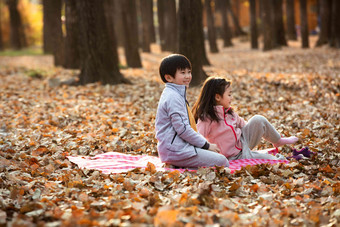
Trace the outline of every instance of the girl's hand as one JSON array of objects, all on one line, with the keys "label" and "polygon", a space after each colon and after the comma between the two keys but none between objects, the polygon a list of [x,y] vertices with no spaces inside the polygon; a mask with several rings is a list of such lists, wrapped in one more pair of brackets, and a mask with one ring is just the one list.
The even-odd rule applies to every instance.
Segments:
[{"label": "girl's hand", "polygon": [[210,144],[209,149],[211,151],[213,151],[217,153],[220,153],[220,150],[216,144]]}]

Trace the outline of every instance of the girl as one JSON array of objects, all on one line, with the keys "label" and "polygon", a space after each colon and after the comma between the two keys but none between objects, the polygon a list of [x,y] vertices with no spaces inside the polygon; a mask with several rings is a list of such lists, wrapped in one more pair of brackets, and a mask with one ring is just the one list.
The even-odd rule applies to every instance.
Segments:
[{"label": "girl", "polygon": [[262,137],[266,140],[272,143],[276,147],[287,144],[292,144],[298,141],[298,138],[293,136],[291,137],[282,138],[275,128],[270,124],[266,118],[260,115],[256,115],[247,122],[236,114],[230,106],[232,100],[231,85],[231,81],[217,77],[209,77],[204,83],[198,99],[193,107],[193,111],[199,133],[203,135],[207,139],[209,143],[217,144],[222,154],[230,160],[243,159],[285,159],[282,155],[273,156],[273,155],[250,151],[257,145],[258,145]]}]

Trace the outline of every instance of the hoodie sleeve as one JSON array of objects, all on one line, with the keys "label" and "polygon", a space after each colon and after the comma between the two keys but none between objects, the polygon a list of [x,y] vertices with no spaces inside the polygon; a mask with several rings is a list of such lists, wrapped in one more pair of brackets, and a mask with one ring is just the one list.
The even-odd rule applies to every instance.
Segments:
[{"label": "hoodie sleeve", "polygon": [[187,142],[197,147],[203,147],[207,141],[203,136],[191,128],[189,121],[185,100],[181,100],[174,97],[168,104],[168,111],[171,122],[178,136]]}]

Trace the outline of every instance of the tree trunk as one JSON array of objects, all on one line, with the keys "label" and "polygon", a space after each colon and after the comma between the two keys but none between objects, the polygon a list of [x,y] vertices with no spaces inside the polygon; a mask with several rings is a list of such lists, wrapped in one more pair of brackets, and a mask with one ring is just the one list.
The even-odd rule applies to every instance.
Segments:
[{"label": "tree trunk", "polygon": [[121,0],[122,10],[122,17],[124,36],[125,37],[124,42],[125,55],[126,61],[128,66],[134,68],[138,68],[142,67],[139,51],[138,27],[137,21],[137,17],[136,4],[135,0]]},{"label": "tree trunk", "polygon": [[44,22],[43,27],[44,53],[52,53],[54,57],[54,64],[57,66],[64,65],[64,45],[62,29],[61,16],[62,4],[62,0],[43,0],[43,20]]},{"label": "tree trunk", "polygon": [[124,36],[122,18],[123,18],[122,13],[122,7],[121,0],[113,0],[113,2],[114,8],[113,6],[114,11],[113,15],[115,35],[116,39],[117,46],[123,47],[125,38]]},{"label": "tree trunk", "polygon": [[233,21],[234,27],[234,32],[235,36],[247,35],[246,34],[244,31],[243,32],[239,23],[238,17],[235,14],[233,10],[232,6],[230,2],[230,0],[225,0],[227,5],[226,4],[227,9],[231,15]]},{"label": "tree trunk", "polygon": [[162,51],[170,51],[175,52],[177,49],[177,33],[176,4],[175,0],[158,0],[157,2],[158,10],[159,32],[161,47]]},{"label": "tree trunk", "polygon": [[[319,15],[321,19],[321,25],[318,41],[317,39],[316,47],[318,47],[328,43],[329,41],[330,30],[331,22],[331,0],[323,0],[321,1],[320,2],[320,15]],[[334,0],[337,1],[339,0]]]},{"label": "tree trunk", "polygon": [[[111,45],[115,47],[116,50],[117,48],[117,44],[116,40],[115,27],[114,18],[115,8],[114,10],[115,4],[114,6],[114,1],[110,0],[104,0],[103,4],[104,4],[105,17],[107,24],[107,28],[109,35]],[[117,62],[115,62],[115,64],[119,64],[119,58],[116,58]]]},{"label": "tree trunk", "polygon": [[331,9],[332,9],[331,15],[332,13],[331,30],[330,45],[331,47],[340,48],[340,13],[339,15],[340,9],[340,1],[334,0],[332,1],[332,5]]},{"label": "tree trunk", "polygon": [[187,57],[191,61],[192,65],[192,74],[193,76],[191,84],[195,86],[201,84],[201,82],[205,80],[207,76],[203,69],[203,57],[201,54],[201,47],[202,43],[198,37],[202,35],[202,14],[200,14],[202,11],[202,4],[200,0],[179,0],[179,10],[178,14],[179,20],[179,52]]},{"label": "tree trunk", "polygon": [[104,12],[103,1],[84,0],[78,1],[76,1],[79,18],[80,41],[79,46],[81,55],[81,72],[79,76],[79,83],[84,84],[97,82],[101,82],[103,84],[114,84],[121,83],[126,81],[119,71],[118,62],[118,57],[116,47],[111,41],[107,28]]},{"label": "tree trunk", "polygon": [[262,10],[261,18],[262,22],[263,42],[263,51],[266,51],[274,49],[275,46],[273,38],[274,32],[273,33],[272,18],[271,14],[272,8],[271,0],[261,0]]},{"label": "tree trunk", "polygon": [[159,38],[161,49],[162,50],[164,50],[166,48],[165,41],[165,32],[166,32],[164,19],[165,9],[164,4],[164,0],[157,0],[157,8],[158,26],[158,30]]},{"label": "tree trunk", "polygon": [[9,9],[10,23],[10,39],[12,48],[16,49],[20,49],[27,46],[27,43],[25,34],[24,30],[20,13],[18,10],[17,6],[18,4],[18,0],[7,0],[7,4]]},{"label": "tree trunk", "polygon": [[230,26],[229,28],[229,23],[227,13],[227,9],[225,0],[216,0],[218,4],[218,8],[221,14],[222,20],[222,34],[224,43],[224,47],[227,47],[232,46],[232,42],[231,40],[232,36]]},{"label": "tree trunk", "polygon": [[175,0],[163,0],[164,2],[165,9],[164,22],[166,34],[165,35],[165,40],[166,48],[163,50],[174,52],[176,52],[178,48],[177,45],[177,21],[176,4]]},{"label": "tree trunk", "polygon": [[297,36],[295,26],[295,17],[294,0],[286,0],[286,18],[287,18],[286,22],[287,32],[287,36],[289,40],[297,40]]},{"label": "tree trunk", "polygon": [[[152,41],[152,32],[151,30],[152,28],[150,24],[152,23],[153,25],[153,16],[152,12],[153,2],[152,0],[140,0],[140,8],[142,24],[142,48],[144,52],[150,52],[150,45]],[[151,12],[150,10],[151,7]]]},{"label": "tree trunk", "polygon": [[216,39],[215,27],[214,22],[214,16],[212,10],[211,4],[212,4],[211,0],[205,0],[205,6],[207,18],[208,32],[208,41],[209,39],[210,52],[215,53],[219,52],[218,51]]},{"label": "tree trunk", "polygon": [[1,27],[2,21],[1,13],[2,9],[2,3],[0,0],[0,50],[1,52],[4,48],[3,40],[2,35],[2,25]]},{"label": "tree trunk", "polygon": [[309,35],[308,28],[307,11],[307,0],[300,0],[300,17],[301,25],[300,23],[301,34],[302,44],[302,48],[309,48]]},{"label": "tree trunk", "polygon": [[257,30],[256,15],[256,0],[249,0],[250,6],[249,5],[250,13],[250,24],[251,42],[251,48],[254,49],[258,49],[258,34]]},{"label": "tree trunk", "polygon": [[70,69],[79,69],[80,67],[80,56],[78,47],[79,37],[79,23],[77,10],[76,5],[76,1],[78,0],[65,0],[65,24],[66,28],[65,47],[65,56],[64,67]]},{"label": "tree trunk", "polygon": [[275,0],[272,2],[274,6],[272,12],[274,12],[274,23],[275,23],[274,27],[276,46],[280,47],[281,46],[287,46],[287,42],[285,36],[285,31],[283,21],[283,8],[282,10],[283,4],[283,0]]},{"label": "tree trunk", "polygon": [[154,21],[154,15],[153,6],[154,8],[153,2],[155,1],[151,0],[149,1],[147,6],[144,6],[148,9],[148,13],[149,17],[148,21],[150,34],[149,33],[151,43],[156,43],[156,35]]}]

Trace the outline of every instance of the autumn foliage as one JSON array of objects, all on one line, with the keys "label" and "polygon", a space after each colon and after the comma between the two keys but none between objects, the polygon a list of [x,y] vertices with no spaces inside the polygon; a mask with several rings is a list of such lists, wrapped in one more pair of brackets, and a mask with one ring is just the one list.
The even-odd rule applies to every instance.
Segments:
[{"label": "autumn foliage", "polygon": [[[67,160],[67,155],[82,155],[91,156],[104,152],[115,151],[133,154],[157,155],[154,133],[154,122],[157,103],[163,87],[157,74],[159,61],[166,53],[142,54],[144,69],[124,69],[120,71],[134,84],[109,85],[91,84],[83,86],[55,86],[51,79],[65,79],[75,76],[76,72],[53,67],[51,57],[0,57],[0,225],[27,226],[35,225],[74,226],[126,226],[137,224],[164,226],[301,226],[340,225],[339,95],[340,51],[325,48],[305,50],[293,47],[268,52],[252,51],[242,43],[236,42],[234,47],[208,56],[213,65],[205,68],[208,75],[225,75],[233,81],[233,102],[239,114],[247,119],[255,114],[261,114],[267,117],[284,136],[297,135],[301,140],[293,147],[298,149],[307,146],[316,153],[311,159],[294,160],[287,164],[248,166],[232,174],[223,168],[202,168],[195,172],[157,172],[151,162],[146,169],[136,169],[127,173],[106,175],[94,170],[81,169]],[[188,97],[191,105],[198,95],[199,87],[189,89]],[[291,155],[292,147],[286,146],[281,148],[281,153],[286,156]],[[262,143],[258,149],[270,147],[269,143]]]}]

